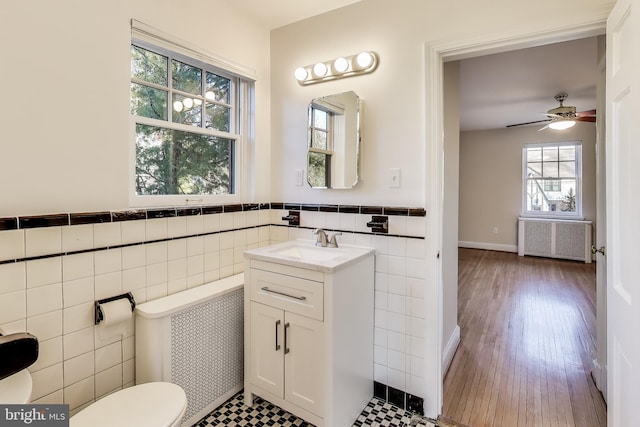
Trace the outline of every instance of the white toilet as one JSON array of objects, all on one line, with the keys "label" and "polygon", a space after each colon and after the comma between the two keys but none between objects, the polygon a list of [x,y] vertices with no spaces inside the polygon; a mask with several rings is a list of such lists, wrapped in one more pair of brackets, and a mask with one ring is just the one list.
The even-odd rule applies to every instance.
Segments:
[{"label": "white toilet", "polygon": [[[153,382],[136,385],[113,393],[102,398],[71,417],[69,426],[76,427],[111,427],[116,426],[129,427],[176,427],[180,425],[187,406],[187,399],[184,390],[176,384],[165,382]],[[32,388],[32,377],[26,368],[16,373],[0,380],[0,404],[23,404],[30,403]]]},{"label": "white toilet", "polygon": [[147,427],[176,427],[180,425],[186,409],[187,399],[184,390],[178,385],[167,382],[151,382],[137,385],[115,392],[97,401],[70,418],[70,427],[111,427],[116,426]]}]

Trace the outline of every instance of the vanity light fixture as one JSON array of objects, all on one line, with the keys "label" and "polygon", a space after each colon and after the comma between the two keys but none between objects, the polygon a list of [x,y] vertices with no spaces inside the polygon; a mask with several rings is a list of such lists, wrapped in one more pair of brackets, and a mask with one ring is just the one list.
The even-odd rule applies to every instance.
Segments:
[{"label": "vanity light fixture", "polygon": [[340,57],[334,60],[319,62],[315,64],[297,68],[295,71],[295,77],[301,85],[305,85],[363,74],[369,73],[375,70],[378,64],[378,57],[374,52],[366,51],[358,54],[344,57]]}]

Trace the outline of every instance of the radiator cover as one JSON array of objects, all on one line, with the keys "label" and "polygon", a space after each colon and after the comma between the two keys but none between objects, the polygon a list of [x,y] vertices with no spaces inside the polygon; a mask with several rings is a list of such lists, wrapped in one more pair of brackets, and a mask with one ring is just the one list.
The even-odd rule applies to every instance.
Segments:
[{"label": "radiator cover", "polygon": [[136,307],[136,384],[157,381],[165,381],[175,383],[183,388],[187,397],[187,406],[181,426],[192,426],[242,389],[244,377],[244,277],[242,273],[141,304]]},{"label": "radiator cover", "polygon": [[591,221],[584,221],[553,219],[519,218],[518,237],[518,252],[520,256],[528,255],[584,261],[586,263],[591,263],[591,257],[592,225]]},{"label": "radiator cover", "polygon": [[243,329],[243,291],[237,291],[171,316],[171,382],[180,385],[185,391],[188,403],[183,422],[188,425],[194,424],[203,416],[215,408],[242,387],[243,381],[244,346]]}]

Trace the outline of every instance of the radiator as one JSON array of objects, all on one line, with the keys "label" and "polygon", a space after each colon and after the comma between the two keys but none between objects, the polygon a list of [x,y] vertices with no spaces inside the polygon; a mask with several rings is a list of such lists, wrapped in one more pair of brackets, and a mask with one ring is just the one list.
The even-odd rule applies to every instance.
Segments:
[{"label": "radiator", "polygon": [[587,263],[591,263],[591,253],[592,225],[591,221],[552,219],[521,218],[519,219],[518,234],[518,252],[519,256],[530,255],[583,261]]},{"label": "radiator", "polygon": [[243,353],[244,349],[243,332],[243,273],[136,306],[136,384],[154,381],[166,381],[181,385],[187,396],[187,407],[181,426],[191,426],[243,388]]}]

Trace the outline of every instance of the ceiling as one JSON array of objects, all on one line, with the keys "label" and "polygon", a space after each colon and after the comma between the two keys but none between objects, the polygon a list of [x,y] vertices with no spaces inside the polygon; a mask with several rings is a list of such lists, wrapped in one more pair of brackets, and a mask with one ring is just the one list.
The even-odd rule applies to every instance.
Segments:
[{"label": "ceiling", "polygon": [[[503,128],[508,125],[544,119],[546,111],[559,105],[553,96],[562,91],[569,95],[564,104],[575,106],[578,112],[596,108],[597,54],[597,37],[583,39],[460,60],[460,127],[461,131]],[[269,29],[273,29],[355,3],[361,0],[324,0],[320,1],[298,0],[233,0],[232,4],[259,20]]]},{"label": "ceiling", "polygon": [[270,29],[274,29],[309,17],[317,15],[358,2],[359,0],[323,0],[319,1],[307,0],[232,0],[232,4],[238,7],[247,13],[254,16]]},{"label": "ceiling", "polygon": [[[560,92],[566,92],[568,96],[564,103],[565,106],[575,106],[578,112],[596,108],[596,84],[598,76],[597,55],[597,36],[573,41],[460,60],[460,127],[462,131],[502,128],[508,125],[545,119],[544,113],[560,104],[553,97]],[[545,123],[530,126],[543,127]]]}]

